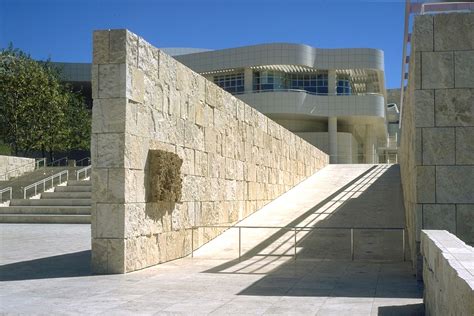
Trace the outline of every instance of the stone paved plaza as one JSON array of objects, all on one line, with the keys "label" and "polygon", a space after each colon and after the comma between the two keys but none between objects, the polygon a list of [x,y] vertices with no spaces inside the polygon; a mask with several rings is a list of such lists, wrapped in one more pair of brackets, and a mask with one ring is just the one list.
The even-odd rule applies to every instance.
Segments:
[{"label": "stone paved plaza", "polygon": [[215,271],[215,267],[221,267],[229,260],[192,259],[188,258],[174,261],[125,275],[96,276],[90,274],[90,227],[86,225],[19,225],[1,225],[1,228],[0,306],[2,314],[161,314],[238,314],[359,315],[405,315],[409,312],[418,313],[422,310],[422,290],[410,273],[409,263],[369,263],[344,261],[253,258],[232,265],[227,269]]},{"label": "stone paved plaza", "polygon": [[[0,225],[1,236],[0,289],[2,313],[41,314],[221,314],[376,315],[422,314],[422,288],[411,272],[411,263],[402,261],[398,235],[355,235],[355,262],[350,260],[350,239],[346,231],[317,234],[297,232],[297,261],[294,260],[294,236],[283,230],[248,228],[242,229],[242,261],[238,260],[238,229],[230,229],[195,252],[193,258],[188,257],[124,275],[92,275],[90,267],[90,225],[46,225]],[[330,165],[238,224],[246,227],[270,225],[278,227],[287,226],[323,227],[327,225],[341,227],[367,227],[362,224],[378,227],[394,227],[403,223],[403,214],[397,204],[402,202],[399,193],[399,170],[397,166],[370,165],[347,165],[336,168]]]}]

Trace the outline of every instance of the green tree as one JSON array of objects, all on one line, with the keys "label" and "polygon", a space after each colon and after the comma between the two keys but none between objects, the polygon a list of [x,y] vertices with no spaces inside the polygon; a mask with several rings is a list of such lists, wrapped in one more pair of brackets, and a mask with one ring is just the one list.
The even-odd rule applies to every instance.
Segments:
[{"label": "green tree", "polygon": [[53,67],[49,61],[43,62],[37,62],[28,55],[10,45],[7,49],[0,52],[0,122],[2,126],[1,134],[4,142],[10,146],[13,152],[17,155],[21,152],[26,155],[33,150],[42,152],[44,156],[48,153],[51,159],[54,152],[75,149],[89,149],[90,135],[90,112],[85,108],[83,98],[77,93],[73,92],[70,86],[61,83],[59,71]]}]

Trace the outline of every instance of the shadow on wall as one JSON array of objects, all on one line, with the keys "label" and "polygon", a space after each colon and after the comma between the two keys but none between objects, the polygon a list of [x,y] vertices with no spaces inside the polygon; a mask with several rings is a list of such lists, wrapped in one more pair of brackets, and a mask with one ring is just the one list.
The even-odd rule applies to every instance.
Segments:
[{"label": "shadow on wall", "polygon": [[[373,167],[287,225],[288,229],[280,229],[265,240],[243,254],[241,259],[231,260],[204,273],[246,274],[265,274],[263,278],[238,294],[244,295],[329,296],[368,297],[400,297],[421,298],[421,285],[417,283],[413,277],[408,263],[404,264],[403,229],[383,230],[381,228],[404,228],[404,213],[400,183],[392,181],[399,177],[399,165],[380,165]],[[321,228],[317,230],[298,231],[296,251],[294,245],[295,233],[291,228],[295,226],[310,228],[314,227]],[[354,230],[354,262],[352,262],[350,228],[360,228]],[[295,251],[297,252],[297,261],[293,260]],[[363,227],[379,228],[369,230]],[[397,287],[402,282],[403,286]]]},{"label": "shadow on wall", "polygon": [[76,277],[87,276],[91,275],[91,250],[84,251],[55,256],[8,264],[0,266],[0,281],[12,281],[53,278]]}]

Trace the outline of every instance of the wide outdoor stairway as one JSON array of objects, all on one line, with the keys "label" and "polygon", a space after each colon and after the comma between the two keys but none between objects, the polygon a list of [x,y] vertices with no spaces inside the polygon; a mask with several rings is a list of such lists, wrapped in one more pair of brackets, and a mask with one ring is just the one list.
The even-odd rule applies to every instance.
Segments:
[{"label": "wide outdoor stairway", "polygon": [[242,260],[254,259],[285,258],[301,260],[316,260],[395,261],[403,261],[406,253],[404,228],[405,224],[399,165],[329,165],[261,209],[240,222],[194,252],[194,258],[237,259],[240,251]]},{"label": "wide outdoor stairway", "polygon": [[90,223],[91,203],[91,183],[87,180],[80,181],[70,180],[66,182],[68,184],[55,187],[53,192],[47,192],[41,193],[40,199],[12,199],[9,207],[0,207],[0,223]]}]

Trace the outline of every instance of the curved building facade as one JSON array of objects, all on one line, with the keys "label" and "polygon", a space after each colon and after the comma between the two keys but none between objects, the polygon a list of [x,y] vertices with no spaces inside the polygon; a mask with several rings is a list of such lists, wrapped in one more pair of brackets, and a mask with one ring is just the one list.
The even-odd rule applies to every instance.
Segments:
[{"label": "curved building facade", "polygon": [[276,43],[184,54],[173,57],[250,105],[329,154],[331,163],[375,163],[379,161],[380,149],[386,146],[387,138],[387,117],[384,75],[384,56],[382,50],[362,48],[350,49],[321,49],[299,44]]}]

